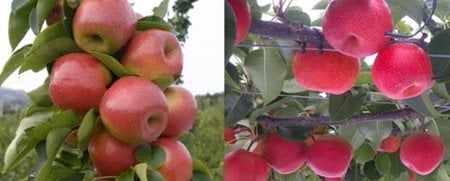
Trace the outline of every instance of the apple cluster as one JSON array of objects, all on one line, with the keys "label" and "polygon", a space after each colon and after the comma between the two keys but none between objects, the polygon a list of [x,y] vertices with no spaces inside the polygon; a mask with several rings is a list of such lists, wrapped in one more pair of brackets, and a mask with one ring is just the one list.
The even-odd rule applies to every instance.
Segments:
[{"label": "apple cluster", "polygon": [[[165,151],[165,162],[155,169],[167,180],[188,180],[192,179],[193,165],[191,155],[186,147],[178,140],[179,136],[185,134],[193,127],[196,117],[197,106],[194,96],[186,89],[173,83],[181,76],[183,65],[183,57],[181,47],[177,39],[172,32],[158,29],[150,29],[142,31],[137,30],[138,19],[144,18],[135,12],[127,0],[82,0],[77,8],[72,23],[74,41],[84,51],[65,54],[57,59],[52,66],[49,87],[49,95],[53,103],[62,110],[72,109],[82,117],[89,111],[93,110],[99,114],[102,124],[95,129],[88,145],[89,156],[99,176],[118,176],[123,172],[131,170],[138,162],[136,155],[137,150],[144,145],[154,145]],[[120,64],[129,74],[121,76],[113,74],[111,70],[100,61],[93,54],[108,55],[118,59]],[[61,0],[58,7],[54,10],[61,11]],[[47,21],[48,25],[58,20]]]}]

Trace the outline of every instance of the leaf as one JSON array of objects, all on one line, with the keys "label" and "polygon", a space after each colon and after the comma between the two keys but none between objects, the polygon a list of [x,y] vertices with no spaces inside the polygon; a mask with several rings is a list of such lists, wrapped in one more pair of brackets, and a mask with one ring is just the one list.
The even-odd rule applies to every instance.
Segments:
[{"label": "leaf", "polygon": [[[431,54],[449,54],[450,50],[450,42],[445,40],[450,39],[450,29],[448,29],[438,34],[432,38],[428,47],[428,53]],[[432,68],[433,72],[433,76],[437,77],[444,76],[450,74],[450,58],[443,58],[431,57]],[[437,82],[448,82],[450,81],[450,77],[446,76],[445,78],[441,78],[437,79]]]},{"label": "leaf", "polygon": [[27,0],[26,2],[17,0],[14,0],[12,6],[13,11],[10,12],[9,18],[8,35],[11,48],[14,50],[16,47],[24,37],[29,29],[29,15],[36,4],[36,0]]},{"label": "leaf", "polygon": [[435,108],[432,103],[430,99],[430,93],[428,90],[420,95],[413,98],[403,100],[404,103],[411,107],[411,108],[425,116],[429,117],[433,117],[433,118],[437,117],[441,115]]},{"label": "leaf", "polygon": [[155,16],[146,16],[138,21],[137,28],[138,31],[143,31],[151,29],[158,29],[166,31],[173,31],[173,27],[169,24],[159,17]]},{"label": "leaf", "polygon": [[369,144],[365,143],[364,143],[357,149],[356,150],[354,153],[353,160],[354,158],[356,162],[361,163],[365,163],[373,159],[376,153],[372,147]]},{"label": "leaf", "polygon": [[297,126],[292,126],[288,127],[277,127],[277,130],[276,130],[279,136],[286,140],[291,141],[302,141],[306,139],[310,134],[310,128]]},{"label": "leaf", "polygon": [[52,40],[63,37],[71,38],[70,34],[66,32],[66,31],[62,22],[58,22],[49,26],[38,35],[37,36],[33,42],[32,49],[33,51],[39,48],[39,47]]},{"label": "leaf", "polygon": [[158,7],[153,8],[153,15],[162,18],[167,14],[168,8],[169,0],[162,0]]},{"label": "leaf", "polygon": [[375,149],[379,144],[380,144],[382,140],[390,135],[392,131],[392,122],[381,122],[377,121],[375,122],[360,124],[359,126],[359,130],[362,135],[372,143],[370,144],[374,146]]},{"label": "leaf", "polygon": [[134,181],[134,174],[133,170],[130,171],[121,173],[118,177],[116,177],[115,181]]},{"label": "leaf", "polygon": [[307,26],[310,26],[311,24],[311,20],[308,14],[302,11],[300,7],[296,6],[292,6],[287,9],[286,15],[289,19],[299,23],[301,23]]},{"label": "leaf", "polygon": [[229,87],[232,90],[226,90],[229,91],[239,91],[240,89],[240,88],[239,84],[235,82],[228,72],[227,70],[225,73],[225,85]]},{"label": "leaf", "polygon": [[138,163],[140,164],[136,164],[133,169],[134,171],[138,177],[140,181],[145,181],[149,180],[147,178],[147,167],[148,167],[147,163]]},{"label": "leaf", "polygon": [[132,73],[120,64],[120,62],[113,57],[109,55],[99,52],[95,52],[88,52],[95,57],[113,72],[116,76],[121,77],[129,75],[133,75]]},{"label": "leaf", "polygon": [[400,0],[387,0],[386,2],[388,3],[391,8],[391,9],[395,9],[395,10],[407,15],[411,18],[418,24],[420,25],[423,19],[424,15],[424,5],[422,1],[420,0],[412,0],[408,1]]},{"label": "leaf", "polygon": [[355,85],[359,85],[368,84],[372,83],[372,76],[371,72],[360,72],[358,76],[358,78],[355,84]]},{"label": "leaf", "polygon": [[38,31],[34,32],[36,35],[39,34],[40,31],[45,20],[48,16],[52,10],[56,3],[56,1],[54,0],[38,0],[36,7],[37,21],[37,26],[36,28],[32,28],[32,30],[36,30]]},{"label": "leaf", "polygon": [[166,158],[166,154],[164,150],[160,147],[155,145],[150,145],[146,144],[138,147],[135,154],[137,160],[141,163],[147,163],[150,169],[155,169],[159,167],[164,163]]},{"label": "leaf", "polygon": [[375,165],[378,171],[383,175],[389,175],[391,167],[391,162],[390,158],[387,154],[383,153],[378,153],[375,159]]},{"label": "leaf", "polygon": [[49,78],[47,78],[41,86],[29,92],[28,95],[30,99],[35,106],[44,107],[51,107],[53,104],[49,96]]},{"label": "leaf", "polygon": [[224,53],[225,57],[224,59],[225,61],[225,65],[229,62],[229,58],[231,57],[233,49],[235,44],[236,32],[236,27],[235,16],[233,11],[231,7],[228,2],[229,1],[225,1],[225,18],[224,16],[225,25],[224,23],[225,28],[224,49],[225,49]]},{"label": "leaf", "polygon": [[337,131],[337,135],[338,135],[348,141],[352,146],[353,151],[354,151],[360,147],[365,141],[365,139],[361,134],[358,129],[358,126],[356,125],[351,125],[347,126],[340,126]]},{"label": "leaf", "polygon": [[77,136],[78,148],[80,154],[82,154],[86,149],[88,145],[89,141],[93,135],[97,127],[99,126],[100,122],[95,114],[95,113],[94,109],[90,109],[85,115],[81,123],[77,132]]},{"label": "leaf", "polygon": [[369,180],[380,180],[378,179],[382,176],[378,172],[376,168],[375,161],[373,160],[371,160],[369,161],[363,165],[361,166],[365,167],[363,169],[364,177],[365,175],[368,179]]},{"label": "leaf", "polygon": [[63,127],[72,128],[78,124],[80,120],[78,119],[80,119],[77,113],[71,110],[66,110],[68,111],[59,112],[55,114],[47,121],[42,122],[42,124],[40,124],[34,127],[30,128],[25,131],[27,135],[28,136],[36,140],[40,141],[45,139],[49,133],[50,132],[54,129]]},{"label": "leaf", "polygon": [[[450,124],[448,124],[448,119],[444,118],[439,118],[435,121],[439,130],[440,136],[443,139],[446,150],[450,150]],[[445,156],[447,159],[450,158],[450,156],[449,154],[445,154]]]},{"label": "leaf", "polygon": [[266,48],[254,51],[249,54],[246,59],[244,65],[253,81],[258,89],[262,94],[264,105],[267,105],[273,100],[280,94],[283,87],[283,81],[287,74],[286,65],[278,51],[275,49]]},{"label": "leaf", "polygon": [[249,119],[251,122],[256,121],[257,117],[258,117],[264,113],[269,111],[282,105],[283,104],[288,102],[292,100],[292,98],[290,97],[285,97],[270,104],[262,108],[256,110],[252,112],[250,116],[249,115]]},{"label": "leaf", "polygon": [[233,92],[226,95],[225,102],[225,125],[227,126],[231,126],[235,124],[237,122],[243,119],[249,114],[252,109],[253,105],[253,95],[249,94],[240,93],[236,92]]},{"label": "leaf", "polygon": [[147,176],[149,180],[154,181],[165,181],[165,179],[163,175],[159,172],[154,170],[151,170],[147,172]]},{"label": "leaf", "polygon": [[329,100],[329,110],[330,118],[333,120],[340,120],[352,117],[352,116],[360,110],[360,108],[364,103],[364,99],[366,95],[365,91],[361,89],[362,90],[352,90],[348,91],[344,94],[336,95],[331,94]]},{"label": "leaf", "polygon": [[322,10],[326,9],[326,8],[328,5],[329,1],[327,0],[320,0],[318,3],[313,6],[312,10]]},{"label": "leaf", "polygon": [[151,161],[152,148],[151,145],[146,144],[139,146],[136,150],[136,151],[135,155],[138,162],[143,163],[147,163]]},{"label": "leaf", "polygon": [[192,180],[195,181],[211,181],[212,179],[212,174],[206,165],[200,160],[196,158],[194,158],[192,159],[193,163],[193,176]]},{"label": "leaf", "polygon": [[31,49],[31,45],[26,45],[12,54],[12,56],[8,59],[3,68],[0,74],[0,87],[8,77],[22,65],[25,60],[25,55],[29,53]]},{"label": "leaf", "polygon": [[288,80],[284,80],[282,91],[286,93],[297,93],[305,91],[305,89],[299,85],[295,79],[295,78]]},{"label": "leaf", "polygon": [[436,83],[432,89],[435,94],[441,98],[448,101],[450,100],[450,96],[449,94],[446,86],[445,83]]},{"label": "leaf", "polygon": [[399,155],[399,152],[397,152],[393,154],[389,154],[391,161],[391,167],[390,174],[396,177],[398,177],[402,172],[406,171],[406,167],[401,163]]}]

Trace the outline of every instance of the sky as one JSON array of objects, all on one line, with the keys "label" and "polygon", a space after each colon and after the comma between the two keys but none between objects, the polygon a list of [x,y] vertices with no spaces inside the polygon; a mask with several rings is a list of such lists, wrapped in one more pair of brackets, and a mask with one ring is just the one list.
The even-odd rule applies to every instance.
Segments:
[{"label": "sky", "polygon": [[[195,95],[202,95],[207,93],[211,93],[223,92],[224,86],[223,69],[224,71],[223,62],[223,41],[224,35],[223,14],[223,1],[212,0],[208,1],[204,0],[199,0],[193,4],[194,8],[190,10],[188,14],[192,24],[189,28],[188,38],[183,46],[184,66],[182,74],[184,83],[183,85]],[[20,75],[16,72],[8,78],[2,86],[7,88],[24,90],[28,92],[40,86],[47,76],[46,70],[38,73],[29,71]],[[8,20],[11,4],[11,0],[0,0],[0,70],[2,69],[6,61],[12,53],[8,39]],[[153,7],[159,4],[160,0],[129,0],[130,3],[134,3],[134,10],[144,15],[151,15]],[[32,42],[35,37],[30,31],[18,47]],[[176,0],[170,0],[170,8]]]}]

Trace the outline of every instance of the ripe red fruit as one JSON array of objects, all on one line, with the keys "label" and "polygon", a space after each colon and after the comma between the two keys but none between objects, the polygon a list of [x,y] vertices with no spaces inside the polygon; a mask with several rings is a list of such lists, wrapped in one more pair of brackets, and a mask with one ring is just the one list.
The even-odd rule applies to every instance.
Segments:
[{"label": "ripe red fruit", "polygon": [[224,139],[225,143],[230,144],[234,144],[237,140],[235,136],[235,133],[233,129],[228,127],[225,127],[224,130]]},{"label": "ripe red fruit", "polygon": [[400,150],[400,159],[403,164],[404,165],[416,173],[422,175],[427,175],[431,173],[435,169],[439,166],[444,157],[445,151],[445,147],[442,138],[436,135],[429,133],[421,132],[423,133],[416,133],[412,134],[405,139],[401,145]]},{"label": "ripe red fruit", "polygon": [[267,138],[262,140],[262,154],[264,158],[271,167],[281,174],[290,174],[296,171],[303,166],[306,161],[305,152],[306,148],[304,142],[293,142],[285,140],[275,133],[271,133]]},{"label": "ripe red fruit", "polygon": [[307,148],[306,153],[306,158],[308,166],[318,175],[329,178],[333,178],[342,177],[346,172],[349,166],[353,154],[351,145],[341,138],[337,136],[327,136],[323,137]]},{"label": "ripe red fruit", "polygon": [[270,167],[264,159],[264,158],[259,155],[252,153],[242,149],[241,149],[230,152],[226,155],[224,159],[224,181],[248,181],[250,180],[255,181],[267,181],[270,171]]},{"label": "ripe red fruit", "polygon": [[401,142],[401,138],[398,136],[390,136],[384,139],[383,139],[381,143],[377,149],[377,151],[387,153],[393,153],[397,152],[397,151],[400,147]]},{"label": "ripe red fruit", "polygon": [[[333,0],[330,3],[325,12],[323,20],[323,32],[326,39],[330,45],[342,53],[355,57],[362,57],[374,54],[384,47],[389,40],[389,38],[384,36],[384,32],[392,32],[393,28],[393,18],[389,8],[385,1],[386,0]],[[376,22],[376,26],[374,26],[374,22]]]},{"label": "ripe red fruit", "polygon": [[160,147],[165,151],[166,155],[165,161],[162,166],[158,167],[157,170],[164,176],[165,180],[187,180],[191,180],[193,171],[193,164],[191,156],[188,149],[179,141],[173,138],[159,138],[158,140],[152,143],[152,144],[156,145]]},{"label": "ripe red fruit", "polygon": [[347,56],[338,52],[330,52],[328,51],[321,54],[317,51],[307,51],[303,53],[298,50],[294,57],[293,64],[293,73],[298,83],[304,88],[308,90],[324,92],[332,94],[341,94],[351,89],[357,79],[360,68],[360,63],[358,59],[353,57]]},{"label": "ripe red fruit", "polygon": [[196,118],[197,106],[195,98],[190,91],[180,86],[169,86],[164,92],[166,97],[169,110],[168,113],[168,119],[166,127],[163,132],[161,136],[172,137],[177,137],[189,131],[193,126],[195,122]]},{"label": "ripe red fruit", "polygon": [[111,82],[111,74],[106,67],[91,55],[84,53],[70,53],[58,58],[52,67],[52,69],[49,87],[49,95],[53,103],[60,108],[64,110],[67,109],[71,109],[81,114],[85,114],[90,108],[99,108],[100,101],[107,88],[106,86]]},{"label": "ripe red fruit", "polygon": [[235,44],[238,44],[245,39],[246,35],[247,35],[250,28],[251,22],[251,13],[247,0],[227,0],[233,10],[235,14],[236,24],[236,35]]},{"label": "ripe red fruit", "polygon": [[112,136],[107,130],[103,129],[95,134],[91,139],[88,146],[89,155],[93,163],[93,164],[100,176],[117,176],[126,171],[130,170],[137,162],[135,157],[135,153],[137,146],[128,144],[121,141]]},{"label": "ripe red fruit", "polygon": [[372,71],[373,79],[375,84],[381,93],[392,99],[400,100],[414,97],[419,95],[433,86],[435,81],[432,78],[432,70],[431,61],[425,51],[417,45],[410,43],[395,43],[387,46],[379,52],[375,60]]}]

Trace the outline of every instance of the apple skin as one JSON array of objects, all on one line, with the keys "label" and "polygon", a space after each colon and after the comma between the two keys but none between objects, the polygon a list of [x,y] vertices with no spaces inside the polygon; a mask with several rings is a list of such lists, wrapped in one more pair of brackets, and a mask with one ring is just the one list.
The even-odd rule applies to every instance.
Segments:
[{"label": "apple skin", "polygon": [[235,44],[238,44],[244,40],[248,33],[251,25],[251,13],[249,5],[247,1],[248,0],[227,0],[233,10],[235,14],[236,26],[236,35]]},{"label": "apple skin", "polygon": [[46,20],[47,25],[49,26],[62,20],[63,20],[64,16],[63,11],[63,4],[62,0],[55,0],[55,4],[54,6],[47,17]]},{"label": "apple skin", "polygon": [[82,115],[92,108],[98,108],[102,97],[111,81],[111,74],[107,68],[91,55],[84,53],[69,53],[58,58],[52,66],[51,76],[49,86],[49,95],[53,103],[60,108],[64,110],[71,109]]},{"label": "apple skin", "polygon": [[[384,36],[385,32],[393,32],[393,18],[389,8],[384,0],[332,0],[329,4],[325,12],[322,25],[325,38],[331,46],[340,52],[353,57],[364,57],[374,54],[383,48],[388,43],[389,39],[388,37]],[[374,22],[376,22],[376,26],[372,26]],[[357,19],[354,15],[358,15]]]},{"label": "apple skin", "polygon": [[342,177],[346,172],[348,168],[353,155],[352,147],[348,142],[341,138],[337,136],[325,136],[307,148],[306,153],[306,157],[307,165],[318,175],[329,178],[335,178]]},{"label": "apple skin", "polygon": [[128,43],[136,29],[137,21],[135,13],[131,6],[127,0],[82,0],[78,7],[73,18],[73,28],[74,38],[79,47],[85,51],[96,51],[107,54],[113,54]]},{"label": "apple skin", "polygon": [[188,149],[181,142],[174,138],[160,138],[151,144],[161,147],[166,153],[166,157],[165,161],[162,166],[158,167],[157,170],[164,176],[165,180],[191,180],[193,171],[193,161]]},{"label": "apple skin", "polygon": [[224,159],[224,181],[248,181],[250,180],[255,181],[267,181],[270,171],[270,167],[263,157],[259,155],[252,153],[242,149],[238,149],[227,154]]},{"label": "apple skin", "polygon": [[127,143],[134,144],[139,144],[150,143],[154,141],[160,136],[167,124],[168,112],[168,108],[166,99],[161,89],[155,84],[143,78],[131,76],[127,76],[119,79],[106,91],[100,103],[100,115],[103,123],[109,132],[119,139]]},{"label": "apple skin", "polygon": [[293,64],[293,71],[295,78],[299,85],[308,90],[324,92],[332,94],[341,94],[352,88],[358,77],[360,66],[360,61],[356,58],[344,55],[338,52],[333,52],[327,51],[320,55],[319,51],[313,51],[311,50],[304,53],[297,51],[294,57]]},{"label": "apple skin", "polygon": [[304,142],[295,142],[287,141],[282,138],[276,133],[271,133],[268,137],[262,140],[263,144],[262,150],[262,154],[264,158],[271,167],[281,174],[291,174],[299,169],[305,164],[306,160],[305,154],[306,148]]},{"label": "apple skin", "polygon": [[433,86],[435,82],[432,78],[432,70],[431,61],[425,51],[417,45],[410,43],[406,43],[396,43],[388,45],[379,52],[373,64],[372,73],[373,80],[377,88],[386,96],[392,99],[401,100],[416,97]]},{"label": "apple skin", "polygon": [[196,101],[194,97],[190,91],[180,86],[172,85],[165,90],[164,93],[166,97],[169,110],[168,114],[168,118],[167,125],[162,134],[162,136],[171,137],[177,137],[183,134],[188,132],[193,126],[195,122],[196,118],[197,105]]},{"label": "apple skin", "polygon": [[101,131],[96,132],[89,142],[88,147],[88,152],[93,164],[100,176],[117,176],[126,171],[131,170],[134,165],[138,163],[135,157],[135,153],[138,145],[133,145],[125,143],[117,139],[106,130],[102,129]]},{"label": "apple skin", "polygon": [[171,32],[155,29],[151,29],[142,32],[132,39],[126,50],[124,55],[121,60],[122,65],[132,72],[137,74],[140,76],[152,81],[156,81],[163,78],[173,78],[173,80],[177,79],[181,74],[183,66],[183,57],[181,47],[176,37]]},{"label": "apple skin", "polygon": [[400,159],[403,164],[408,168],[418,174],[423,175],[427,175],[431,173],[435,169],[439,166],[444,157],[445,151],[445,146],[441,137],[428,133],[423,132],[421,133],[414,133],[410,135],[405,139],[401,145],[400,150]]},{"label": "apple skin", "polygon": [[224,140],[226,144],[232,144],[236,143],[237,139],[236,139],[234,130],[232,128],[226,127],[224,129]]},{"label": "apple skin", "polygon": [[401,138],[398,136],[390,136],[384,139],[383,139],[381,143],[377,149],[377,151],[385,153],[394,153],[398,151],[400,147],[401,143]]}]

